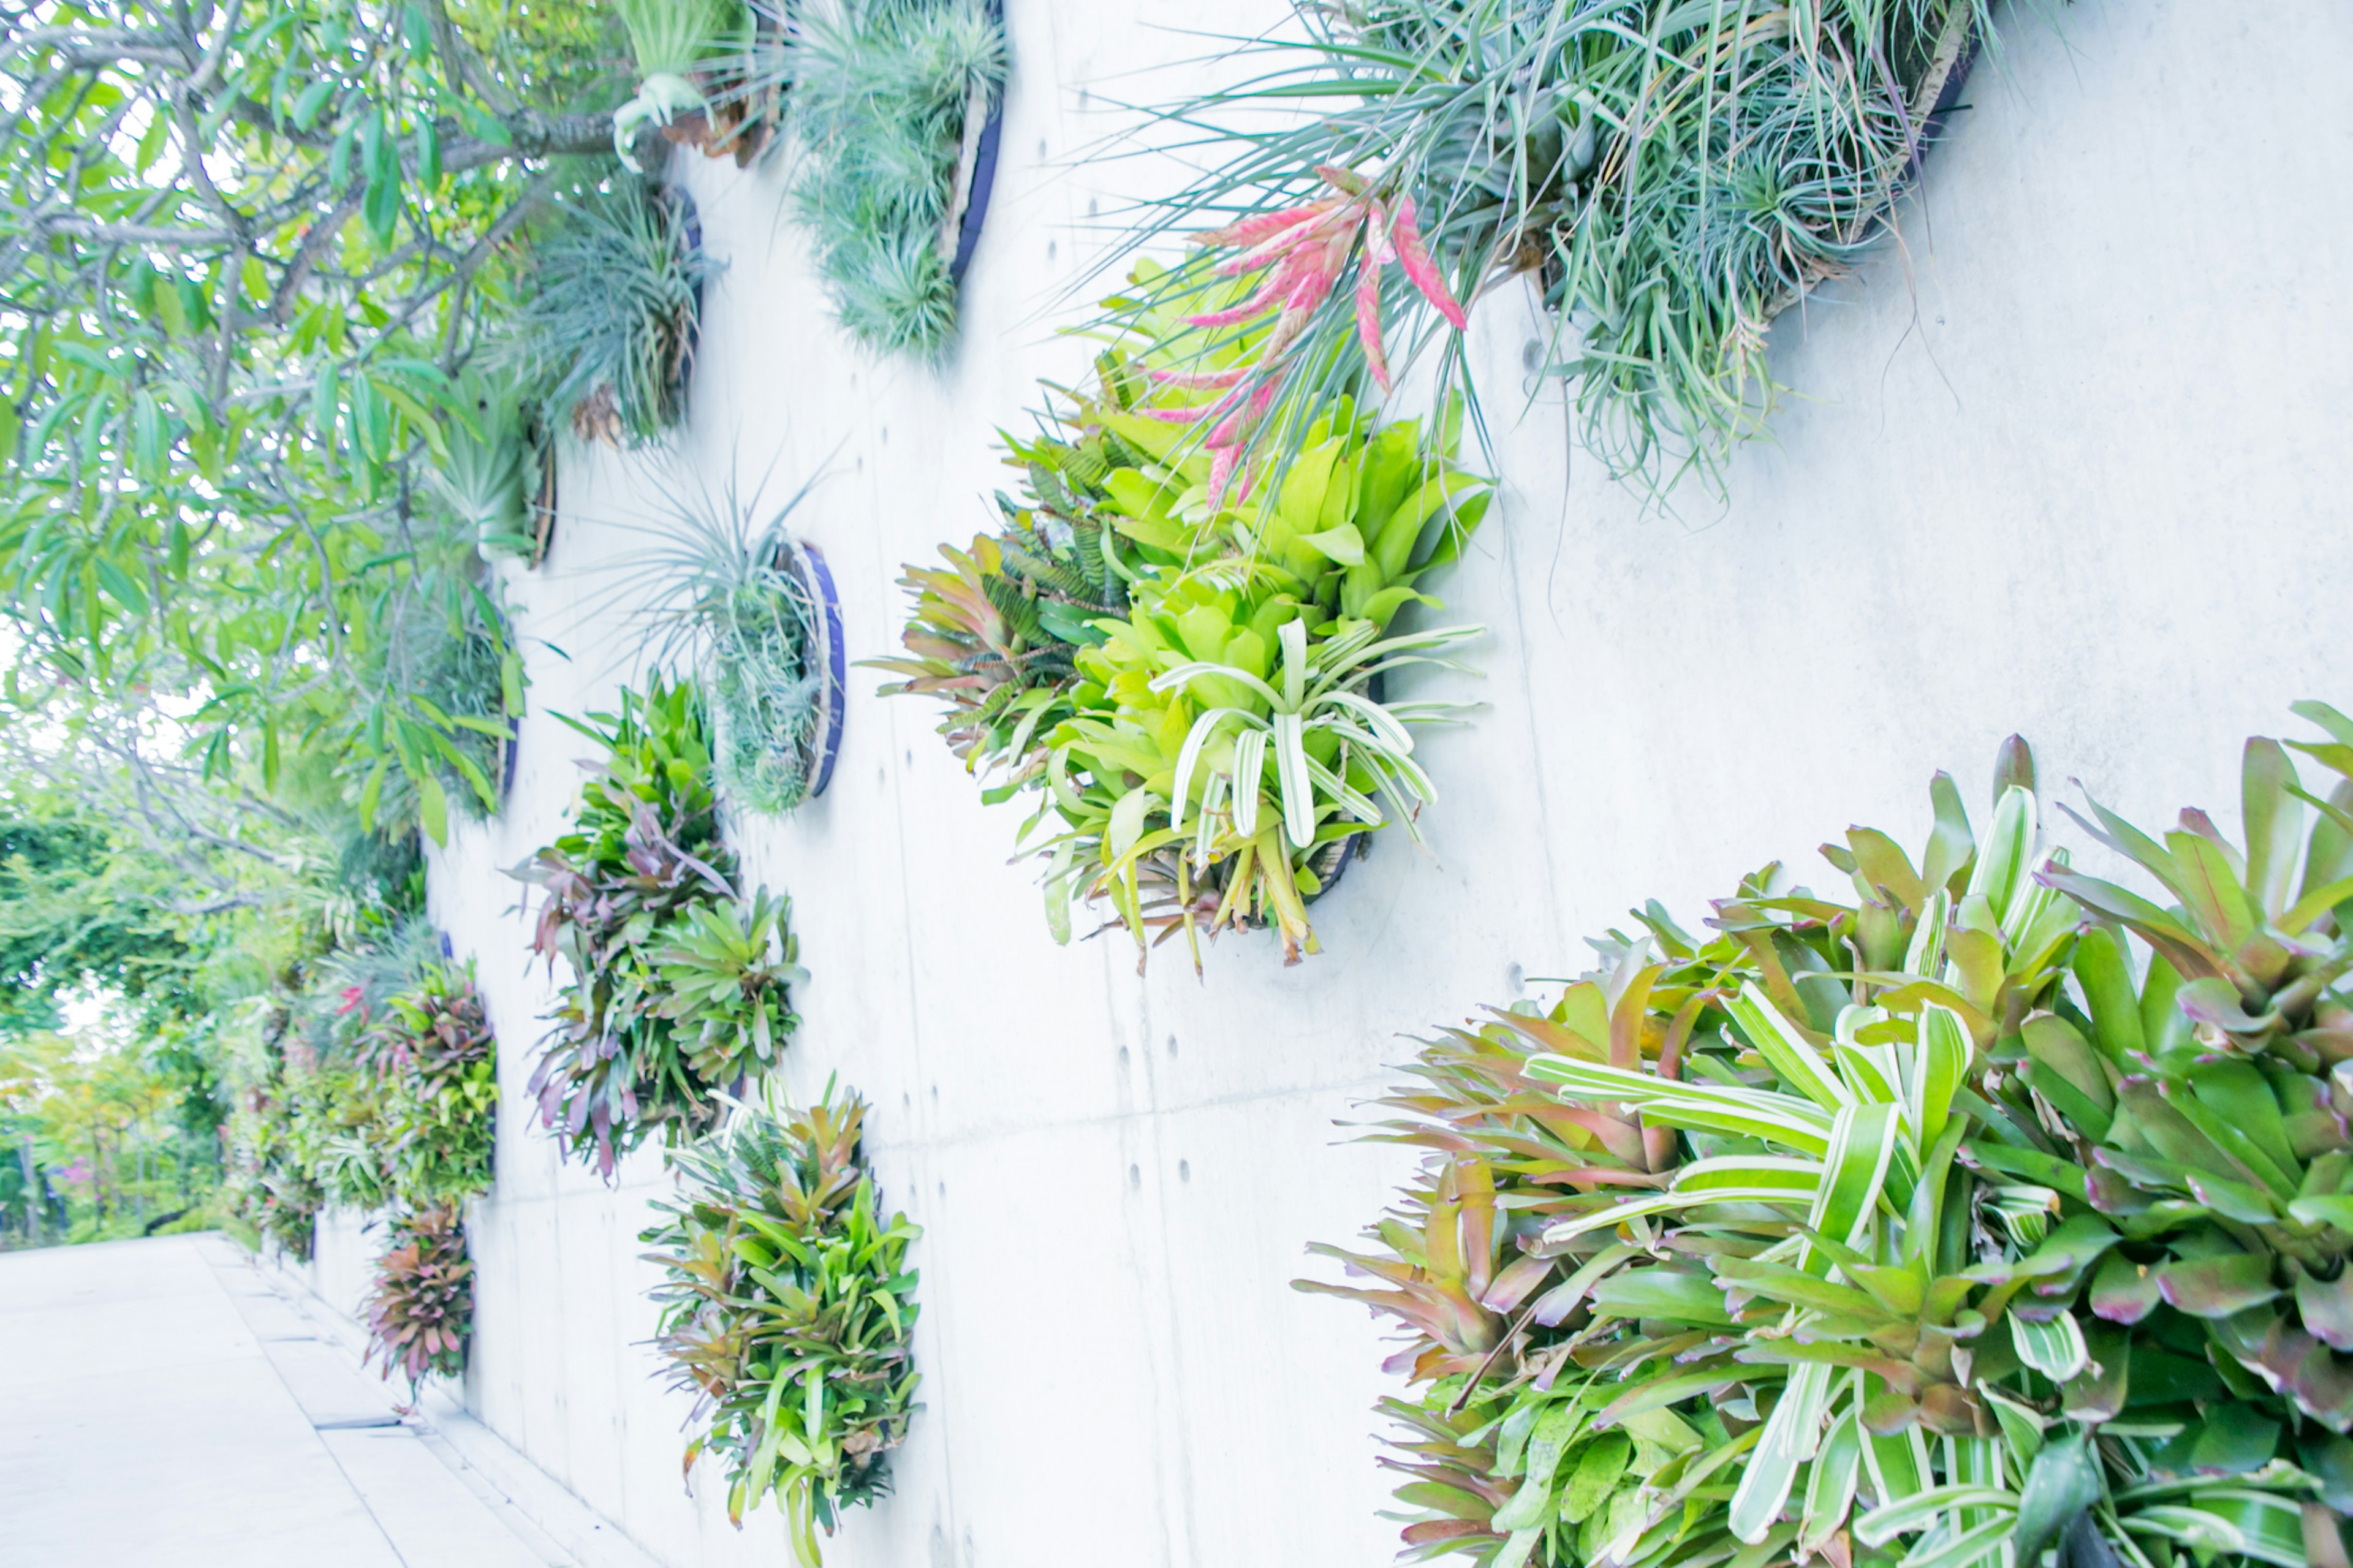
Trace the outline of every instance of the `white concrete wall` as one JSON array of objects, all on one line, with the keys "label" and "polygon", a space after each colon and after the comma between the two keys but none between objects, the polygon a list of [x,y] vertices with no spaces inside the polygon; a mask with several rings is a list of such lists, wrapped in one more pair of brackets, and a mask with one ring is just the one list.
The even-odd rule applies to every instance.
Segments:
[{"label": "white concrete wall", "polygon": [[[1054,947],[1028,868],[1007,866],[1017,809],[984,809],[918,700],[881,701],[860,671],[833,791],[787,822],[739,825],[753,874],[790,889],[810,984],[787,1078],[805,1095],[837,1070],[874,1101],[871,1142],[890,1197],[922,1223],[923,1396],[893,1501],[852,1518],[828,1548],[837,1568],[1385,1563],[1395,1542],[1369,1430],[1382,1342],[1361,1310],[1290,1291],[1309,1239],[1345,1240],[1378,1211],[1403,1164],[1335,1131],[1423,1030],[1587,963],[1581,939],[1654,895],[1691,923],[1746,870],[1778,856],[1826,875],[1811,847],[1856,820],[1921,837],[1929,773],[1951,768],[1978,806],[1998,741],[2023,730],[2055,795],[2073,773],[2146,821],[2185,803],[2232,807],[2240,737],[2289,726],[2292,699],[2353,696],[2342,615],[2353,581],[2349,531],[2353,127],[2339,63],[2353,52],[2353,8],[2323,0],[2262,5],[2085,0],[2051,26],[2016,17],[1894,249],[1778,329],[1775,363],[1804,399],[1732,468],[1728,504],[1691,493],[1662,514],[1566,451],[1557,402],[1539,402],[1499,452],[1504,501],[1444,592],[1455,614],[1491,625],[1480,722],[1429,748],[1444,796],[1426,820],[1434,857],[1389,841],[1316,911],[1326,955],[1287,972],[1271,941],[1222,940],[1200,981],[1169,951],[1139,980],[1124,937]],[[1159,175],[1073,159],[1117,123],[1089,105],[1173,96],[1199,74],[1138,70],[1207,49],[1176,27],[1249,32],[1283,14],[1280,0],[1011,0],[1015,72],[997,200],[966,292],[965,348],[944,371],[869,361],[828,325],[773,171],[691,170],[715,256],[688,458],[782,493],[832,459],[799,524],[832,561],[858,658],[893,650],[900,566],[988,524],[995,426],[1022,422],[1041,374],[1074,379],[1083,357],[1051,305],[1120,204]],[[551,715],[603,706],[632,670],[623,615],[640,460],[585,456],[566,465],[564,525],[550,565],[512,580],[534,682],[512,805],[436,859],[434,909],[479,969],[503,1047],[498,1189],[475,1215],[480,1316],[468,1395],[483,1420],[670,1563],[786,1562],[773,1516],[731,1531],[712,1482],[691,1501],[678,1481],[683,1402],[657,1393],[637,1232],[666,1181],[656,1152],[628,1162],[616,1190],[558,1161],[522,1093],[551,982],[531,971],[512,867],[561,829],[584,746]],[[1473,323],[1493,407],[1517,409],[1526,302],[1500,296]]]}]

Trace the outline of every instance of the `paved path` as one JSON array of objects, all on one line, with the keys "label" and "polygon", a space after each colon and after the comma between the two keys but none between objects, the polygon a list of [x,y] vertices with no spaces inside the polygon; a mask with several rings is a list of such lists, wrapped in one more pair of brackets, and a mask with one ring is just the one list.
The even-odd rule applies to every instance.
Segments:
[{"label": "paved path", "polygon": [[269,1284],[235,1244],[206,1235],[0,1253],[0,1560],[14,1568],[532,1568],[574,1563],[420,1423],[403,1424],[391,1408],[406,1386],[359,1373],[349,1352]]}]

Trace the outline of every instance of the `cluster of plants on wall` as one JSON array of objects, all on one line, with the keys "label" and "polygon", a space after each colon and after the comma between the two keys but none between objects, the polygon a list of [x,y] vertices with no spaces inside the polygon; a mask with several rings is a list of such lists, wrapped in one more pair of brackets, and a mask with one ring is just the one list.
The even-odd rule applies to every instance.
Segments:
[{"label": "cluster of plants on wall", "polygon": [[959,258],[965,205],[972,196],[982,135],[1005,84],[1007,56],[1001,16],[983,0],[847,0],[830,18],[807,14],[798,21],[792,64],[794,122],[804,147],[793,186],[793,205],[815,242],[817,267],[842,326],[860,341],[881,350],[932,353],[944,347],[955,326]]},{"label": "cluster of plants on wall", "polygon": [[382,1192],[412,1210],[458,1203],[490,1189],[497,1085],[495,1040],[468,965],[437,962],[426,964],[408,988],[389,997],[362,1037],[359,1066],[374,1074],[378,1095],[370,1142],[380,1163]]},{"label": "cluster of plants on wall", "polygon": [[526,389],[541,430],[568,428],[576,438],[635,447],[681,421],[684,414],[706,268],[691,199],[681,188],[617,177],[605,186],[557,203],[531,239],[529,285],[495,349],[500,365]]},{"label": "cluster of plants on wall", "polygon": [[366,1302],[372,1352],[417,1381],[427,1372],[460,1371],[470,1299],[461,1206],[491,1187],[497,1088],[495,1042],[469,965],[441,960],[437,938],[415,908],[391,912],[380,906],[367,910],[362,929],[296,960],[282,975],[260,1029],[261,1052],[231,1123],[231,1159],[247,1220],[298,1260],[311,1257],[316,1215],[329,1202],[383,1214],[390,1233]]},{"label": "cluster of plants on wall", "polygon": [[1598,1562],[1640,1565],[1819,1556],[1836,1563],[2341,1563],[2353,1488],[2353,1144],[2339,1065],[2353,1054],[2341,978],[2353,964],[2353,721],[2306,703],[2327,738],[2289,743],[2343,778],[2314,795],[2278,742],[2248,742],[2239,843],[2200,811],[2154,837],[2094,804],[2080,826],[2151,879],[2168,905],[2072,869],[2063,849],[2039,855],[2031,761],[2020,742],[2004,749],[1990,830],[1978,844],[1948,778],[1934,784],[1935,826],[1918,862],[1866,827],[1822,852],[1853,893],[1821,892],[1769,865],[1717,904],[1702,940],[1651,904],[1549,1010],[1526,1003],[1429,1042],[1382,1134],[1430,1153],[1367,1254],[1325,1248],[1374,1284],[1302,1286],[1360,1299],[1409,1331],[1394,1360],[1419,1392],[1391,1401],[1409,1556],[1461,1552],[1494,1568]]},{"label": "cluster of plants on wall", "polygon": [[1462,705],[1386,694],[1384,679],[1479,633],[1476,626],[1400,632],[1391,623],[1410,604],[1437,606],[1419,580],[1451,561],[1484,510],[1488,487],[1453,464],[1454,421],[1380,424],[1345,395],[1316,407],[1281,479],[1253,486],[1210,450],[1229,377],[1256,340],[1201,351],[1166,318],[1147,318],[1159,345],[1138,356],[1116,348],[1101,357],[1094,386],[1029,440],[1008,438],[1008,463],[1023,473],[1023,499],[1000,498],[1003,529],[903,579],[914,600],[893,691],[935,695],[949,704],[941,731],[970,767],[1000,773],[986,798],[1036,797],[1025,839],[1047,858],[1046,910],[1058,938],[1067,938],[1072,900],[1102,901],[1137,941],[1255,923],[1276,927],[1291,962],[1317,948],[1306,909],[1365,834],[1395,822],[1418,837],[1416,816],[1437,791],[1415,758],[1411,725],[1454,716]]},{"label": "cluster of plants on wall", "polygon": [[735,892],[735,860],[721,836],[707,708],[696,684],[656,678],[644,694],[624,690],[618,714],[596,714],[578,728],[607,752],[584,786],[572,828],[516,873],[543,889],[533,951],[569,971],[546,1051],[529,1081],[546,1125],[609,1178],[618,1159],[659,1128],[670,1145],[712,1128],[723,1109],[720,1096],[775,1065],[798,1018],[791,1010],[791,987],[805,981],[788,924],[789,901],[761,889],[745,899]]},{"label": "cluster of plants on wall", "polygon": [[733,806],[779,816],[790,813],[821,787],[844,694],[832,678],[839,610],[828,603],[830,577],[808,569],[816,557],[785,525],[807,491],[806,484],[757,527],[760,495],[744,500],[732,486],[717,491],[684,474],[669,481],[668,525],[646,549],[632,552],[630,569],[640,583],[649,571],[660,580],[647,605],[659,631],[652,649],[656,663],[700,667],[712,713],[714,778],[719,794]]},{"label": "cluster of plants on wall", "polygon": [[459,1205],[447,1202],[397,1214],[390,1221],[390,1246],[377,1262],[374,1283],[364,1306],[371,1342],[370,1355],[382,1355],[386,1377],[396,1368],[408,1377],[413,1389],[430,1373],[456,1377],[463,1373],[472,1315],[472,1266]]},{"label": "cluster of plants on wall", "polygon": [[385,1100],[379,1075],[365,1060],[369,1026],[436,955],[435,937],[423,918],[423,868],[413,834],[390,843],[353,825],[337,862],[319,868],[307,893],[265,911],[248,937],[266,968],[246,1005],[247,1026],[233,1037],[223,1069],[233,1106],[225,1129],[231,1212],[298,1260],[311,1256],[315,1216],[330,1201],[368,1210],[388,1201],[389,1181],[376,1132]]},{"label": "cluster of plants on wall", "polygon": [[881,1194],[860,1148],[866,1105],[853,1094],[837,1098],[831,1084],[818,1105],[782,1112],[748,1106],[723,1130],[672,1156],[683,1187],[662,1222],[641,1235],[662,1270],[659,1350],[676,1388],[695,1397],[686,1468],[707,1454],[724,1464],[732,1522],[773,1496],[786,1516],[797,1553],[811,1568],[819,1562],[817,1526],[831,1534],[843,1510],[887,1493],[889,1452],[905,1439],[918,1379],[910,1356],[918,1275],[907,1266],[907,1247],[921,1233],[902,1214],[882,1218]]},{"label": "cluster of plants on wall", "polygon": [[994,153],[983,144],[1002,92],[1008,60],[1001,8],[988,0],[849,0],[821,8],[717,0],[634,0],[624,6],[641,84],[614,121],[616,146],[634,163],[641,134],[656,127],[670,141],[747,163],[784,126],[793,131],[792,205],[814,241],[817,268],[841,325],[860,342],[881,351],[935,354],[954,334],[969,204],[985,199]]},{"label": "cluster of plants on wall", "polygon": [[[1731,441],[1760,432],[1778,394],[1765,360],[1767,327],[1815,284],[1846,271],[1888,225],[1956,69],[1989,30],[1984,0],[1897,0],[1771,10],[1652,0],[1374,0],[1343,6],[1299,5],[1303,40],[1272,34],[1242,47],[1277,57],[1240,86],[1165,111],[1187,138],[1232,150],[1205,177],[1151,214],[1134,244],[1192,229],[1219,270],[1259,284],[1231,330],[1274,321],[1236,398],[1256,386],[1326,382],[1353,363],[1384,374],[1383,319],[1403,315],[1402,337],[1419,350],[1443,326],[1440,383],[1461,385],[1461,300],[1517,274],[1532,276],[1555,322],[1545,374],[1570,381],[1583,443],[1620,471],[1660,475],[1689,463],[1714,474]],[[1199,286],[1189,274],[1171,279],[1180,299]]]}]

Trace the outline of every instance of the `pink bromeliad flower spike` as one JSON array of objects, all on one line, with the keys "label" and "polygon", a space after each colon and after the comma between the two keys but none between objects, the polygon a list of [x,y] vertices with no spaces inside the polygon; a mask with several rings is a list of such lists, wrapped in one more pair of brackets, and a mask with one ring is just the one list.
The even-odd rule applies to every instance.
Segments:
[{"label": "pink bromeliad flower spike", "polygon": [[1414,203],[1409,196],[1399,196],[1389,230],[1396,255],[1414,286],[1458,331],[1466,329],[1467,318],[1463,307],[1453,298],[1424,245],[1416,226]]},{"label": "pink bromeliad flower spike", "polygon": [[1383,347],[1379,310],[1379,285],[1382,268],[1395,255],[1388,241],[1384,205],[1377,199],[1371,203],[1366,220],[1364,255],[1359,266],[1355,298],[1356,324],[1369,371],[1384,395],[1394,390]]}]

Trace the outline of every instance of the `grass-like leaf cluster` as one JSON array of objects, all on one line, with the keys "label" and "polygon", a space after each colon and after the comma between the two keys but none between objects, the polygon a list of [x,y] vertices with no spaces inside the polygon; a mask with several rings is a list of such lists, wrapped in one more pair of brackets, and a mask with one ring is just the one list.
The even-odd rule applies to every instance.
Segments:
[{"label": "grass-like leaf cluster", "polygon": [[732,486],[718,492],[682,474],[669,488],[668,529],[632,558],[632,573],[662,580],[649,607],[658,626],[657,663],[693,658],[704,671],[713,716],[716,777],[722,795],[733,805],[779,816],[798,807],[817,782],[829,654],[825,610],[791,563],[797,546],[785,524],[807,490],[803,486],[763,526],[753,525],[760,498],[744,500]]},{"label": "grass-like leaf cluster", "polygon": [[714,1126],[723,1108],[717,1094],[775,1065],[797,1022],[789,988],[803,982],[783,900],[736,896],[734,859],[720,835],[707,710],[696,685],[656,679],[645,694],[625,691],[618,714],[596,714],[576,728],[605,749],[605,761],[585,784],[572,829],[516,873],[544,890],[533,951],[570,971],[546,1051],[529,1082],[546,1124],[609,1178],[620,1153],[638,1147],[658,1127],[671,1144]]},{"label": "grass-like leaf cluster", "polygon": [[796,19],[791,51],[793,123],[800,142],[793,187],[795,210],[812,236],[818,268],[841,325],[858,340],[880,351],[934,354],[945,347],[956,325],[957,287],[950,269],[955,255],[958,184],[972,171],[975,142],[1003,87],[1008,61],[1002,22],[979,0],[845,0],[830,16],[805,13]]},{"label": "grass-like leaf cluster", "polygon": [[2353,1486],[2353,1100],[2336,1070],[2353,1057],[2353,1003],[2337,987],[2353,963],[2353,721],[2304,704],[2329,738],[2296,746],[2342,777],[2326,797],[2306,791],[2279,742],[2247,747],[2242,845],[2194,810],[2160,839],[2094,805],[2084,827],[2144,867],[2173,907],[2072,871],[2063,850],[2038,854],[2031,761],[2020,742],[2004,748],[1990,829],[1979,844],[1947,778],[1934,783],[1935,826],[1918,862],[1866,827],[1822,852],[1853,891],[1815,891],[1770,865],[1715,906],[1706,939],[1688,935],[1655,903],[1598,945],[1605,963],[1546,1010],[1526,1003],[1428,1043],[1379,1135],[1430,1152],[1366,1253],[1328,1249],[1367,1286],[1302,1285],[1365,1300],[1409,1333],[1393,1362],[1421,1391],[1392,1401],[1409,1561],[1459,1552],[1490,1568],[1610,1563],[1627,1568],[1810,1559],[1879,1568],[2009,1568],[2055,1552],[2061,1568],[2341,1562]]},{"label": "grass-like leaf cluster", "polygon": [[690,199],[680,187],[655,188],[635,179],[617,178],[607,187],[564,199],[532,235],[527,289],[504,330],[499,353],[501,366],[528,388],[547,428],[568,427],[580,438],[635,447],[681,420],[697,337],[705,259],[691,231]]},{"label": "grass-like leaf cluster", "polygon": [[[1883,0],[1793,7],[1643,0],[1366,0],[1344,5],[1300,5],[1304,39],[1275,35],[1241,47],[1268,66],[1236,88],[1160,111],[1211,171],[1150,215],[1127,245],[1212,229],[1218,261],[1268,287],[1250,321],[1285,320],[1281,348],[1253,373],[1271,383],[1324,382],[1363,356],[1358,322],[1401,311],[1416,348],[1431,342],[1445,296],[1411,275],[1411,247],[1384,245],[1388,221],[1405,215],[1463,301],[1505,277],[1533,273],[1556,323],[1546,373],[1571,381],[1582,442],[1619,471],[1658,480],[1691,465],[1715,475],[1731,442],[1761,433],[1778,393],[1767,363],[1767,328],[1810,288],[1848,269],[1884,230],[1922,153],[1929,115],[1955,68],[1989,31],[1984,0]],[[1303,248],[1283,243],[1353,201],[1373,220]],[[1442,339],[1441,383],[1463,385],[1459,331]],[[1270,431],[1276,450],[1289,450],[1293,430]]]},{"label": "grass-like leaf cluster", "polygon": [[[1306,909],[1358,835],[1397,822],[1409,832],[1436,788],[1415,759],[1410,724],[1454,717],[1461,704],[1383,699],[1381,680],[1478,633],[1476,626],[1399,633],[1391,623],[1409,604],[1438,605],[1416,586],[1424,574],[1450,563],[1486,507],[1487,486],[1451,463],[1454,437],[1409,421],[1379,427],[1346,396],[1319,410],[1279,487],[1218,485],[1198,429],[1221,405],[1217,373],[1171,372],[1171,360],[1197,363],[1189,342],[1138,357],[1115,349],[1100,359],[1096,385],[1029,442],[1008,437],[1008,463],[1023,474],[1023,499],[1000,498],[1004,530],[902,579],[914,601],[903,640],[910,658],[882,663],[909,679],[888,690],[940,696],[950,707],[941,731],[971,766],[1003,772],[987,798],[1036,797],[1025,840],[1048,858],[1047,913],[1059,940],[1068,938],[1072,900],[1102,900],[1136,940],[1260,922],[1279,928],[1289,962],[1317,950]],[[1243,351],[1230,346],[1208,354],[1212,367]]]},{"label": "grass-like leaf cluster", "polygon": [[819,1558],[816,1527],[832,1531],[846,1507],[870,1503],[889,1489],[888,1453],[905,1438],[918,1380],[911,1360],[917,1276],[907,1265],[907,1247],[921,1233],[902,1214],[882,1218],[881,1195],[860,1148],[865,1105],[852,1094],[837,1100],[830,1086],[818,1105],[780,1114],[746,1106],[734,1122],[672,1157],[683,1188],[663,1222],[641,1235],[664,1275],[654,1294],[662,1308],[659,1345],[675,1388],[696,1396],[686,1468],[708,1453],[725,1464],[729,1516],[735,1523],[772,1494],[786,1515],[800,1561],[814,1567]]}]

